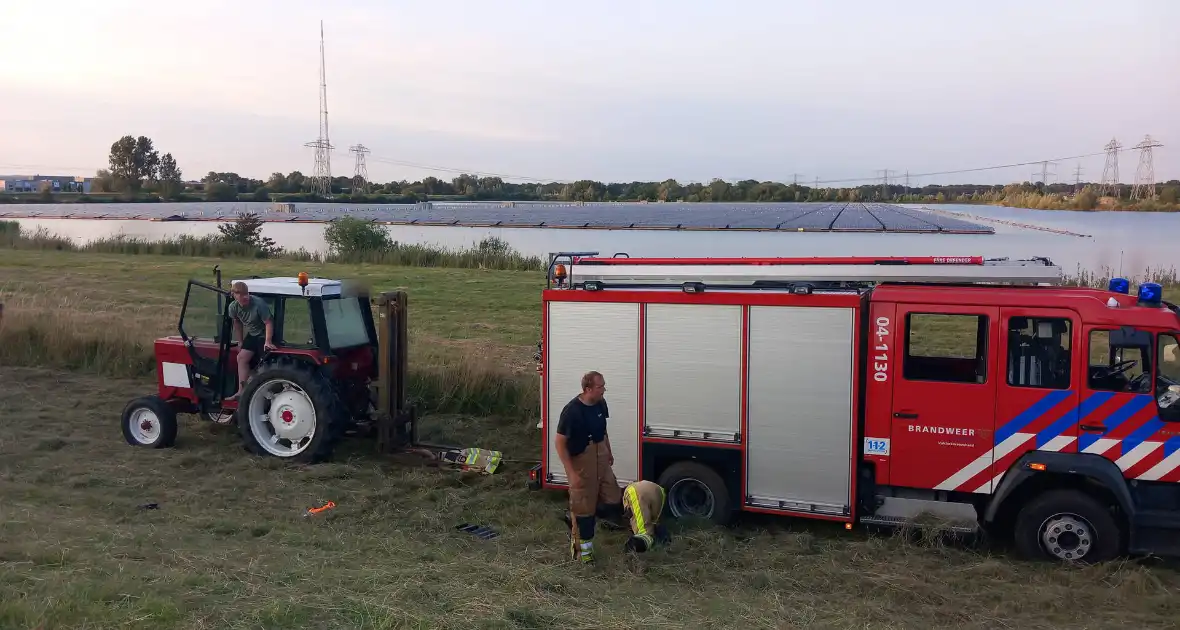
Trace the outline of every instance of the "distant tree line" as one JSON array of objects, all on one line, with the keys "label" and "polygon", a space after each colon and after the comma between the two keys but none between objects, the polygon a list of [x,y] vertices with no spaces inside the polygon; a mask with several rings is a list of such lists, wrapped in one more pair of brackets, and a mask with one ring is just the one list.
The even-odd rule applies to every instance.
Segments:
[{"label": "distant tree line", "polygon": [[[367,203],[411,203],[424,200],[609,202],[614,201],[683,202],[823,202],[972,203],[1050,209],[1099,209],[1180,210],[1180,179],[1157,184],[1157,197],[1149,200],[1131,200],[1132,186],[1123,184],[1100,196],[1097,184],[1086,184],[1077,190],[1073,184],[1033,182],[1003,185],[980,185],[970,184],[914,186],[867,184],[852,187],[814,186],[748,179],[734,182],[714,179],[708,183],[681,183],[673,179],[656,182],[607,183],[596,181],[511,183],[499,178],[465,174],[446,180],[431,176],[417,181],[402,180],[369,184],[361,191],[349,175],[332,178],[332,201]],[[186,186],[181,180],[181,172],[171,154],[159,155],[150,137],[126,135],[110,146],[109,169],[99,170],[91,190],[137,196],[147,193],[164,200],[249,201],[323,201],[310,191],[310,177],[297,170],[287,174],[273,172],[265,181],[229,172],[208,172],[199,182]]]}]

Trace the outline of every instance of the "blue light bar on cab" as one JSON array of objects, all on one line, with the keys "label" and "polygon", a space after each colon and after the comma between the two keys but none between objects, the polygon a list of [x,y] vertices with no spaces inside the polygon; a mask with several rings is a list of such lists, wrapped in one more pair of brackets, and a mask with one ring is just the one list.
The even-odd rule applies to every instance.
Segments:
[{"label": "blue light bar on cab", "polygon": [[1156,283],[1142,283],[1138,289],[1138,304],[1145,306],[1160,306],[1162,303],[1162,286]]},{"label": "blue light bar on cab", "polygon": [[1112,278],[1109,283],[1108,289],[1109,291],[1123,294],[1129,294],[1130,284],[1128,280],[1124,278]]}]

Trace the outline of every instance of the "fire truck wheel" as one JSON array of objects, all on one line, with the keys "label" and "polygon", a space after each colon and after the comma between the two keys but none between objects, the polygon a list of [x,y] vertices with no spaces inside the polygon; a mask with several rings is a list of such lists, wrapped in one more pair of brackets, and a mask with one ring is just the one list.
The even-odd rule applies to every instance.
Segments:
[{"label": "fire truck wheel", "polygon": [[681,461],[670,466],[659,476],[658,483],[666,489],[667,511],[675,518],[700,518],[707,519],[718,525],[727,525],[731,520],[733,515],[728,489],[720,475],[709,466],[697,462]]},{"label": "fire truck wheel", "polygon": [[122,430],[126,441],[131,445],[152,448],[168,448],[173,447],[178,430],[176,412],[162,399],[155,395],[134,399],[125,408],[122,415]]},{"label": "fire truck wheel", "polygon": [[1117,556],[1121,548],[1121,534],[1118,524],[1108,508],[1093,497],[1077,490],[1054,490],[1037,496],[1022,508],[1016,520],[1014,534],[1016,546],[1022,555],[1030,559],[1054,559],[1066,562],[1091,563],[1103,562]]},{"label": "fire truck wheel", "polygon": [[327,460],[340,434],[344,414],[338,397],[325,377],[312,369],[294,361],[282,360],[277,362],[263,365],[247,383],[241,396],[237,416],[238,427],[245,446],[252,453],[307,463],[314,463]]}]

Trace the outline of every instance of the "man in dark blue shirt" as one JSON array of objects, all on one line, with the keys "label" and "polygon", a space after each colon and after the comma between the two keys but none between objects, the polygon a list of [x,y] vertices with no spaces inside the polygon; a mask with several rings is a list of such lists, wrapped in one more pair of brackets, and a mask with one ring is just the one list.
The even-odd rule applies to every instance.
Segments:
[{"label": "man in dark blue shirt", "polygon": [[600,503],[609,513],[622,512],[622,491],[612,469],[614,461],[607,430],[608,406],[604,399],[605,381],[600,373],[592,371],[584,375],[581,382],[582,393],[567,404],[560,415],[556,433],[555,446],[569,479],[569,489],[572,543],[571,554],[585,562],[593,561],[593,538],[596,526],[596,516]]}]

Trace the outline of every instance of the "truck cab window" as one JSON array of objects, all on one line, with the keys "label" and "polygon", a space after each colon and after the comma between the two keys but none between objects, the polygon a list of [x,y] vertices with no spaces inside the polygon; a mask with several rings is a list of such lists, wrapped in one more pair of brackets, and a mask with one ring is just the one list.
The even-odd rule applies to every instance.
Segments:
[{"label": "truck cab window", "polygon": [[1161,334],[1158,338],[1159,373],[1161,377],[1170,380],[1172,384],[1180,385],[1180,340],[1174,334]]},{"label": "truck cab window", "polygon": [[1159,362],[1159,367],[1156,384],[1156,390],[1157,404],[1160,411],[1159,416],[1162,421],[1175,422],[1180,421],[1180,340],[1175,334],[1159,334],[1158,339],[1157,354]]},{"label": "truck cab window", "polygon": [[987,364],[986,355],[987,349],[988,317],[980,315],[913,313],[907,315],[906,351],[903,360],[903,373],[906,380],[915,380],[972,383],[982,383],[986,382]]},{"label": "truck cab window", "polygon": [[323,300],[323,307],[329,345],[334,349],[341,349],[369,343],[369,335],[361,309],[360,302],[355,298],[340,298]]},{"label": "truck cab window", "polygon": [[1089,354],[1088,385],[1091,390],[1133,393],[1150,393],[1152,389],[1150,347],[1110,347],[1110,330],[1093,330],[1089,336]]},{"label": "truck cab window", "polygon": [[1009,386],[1054,389],[1069,389],[1071,382],[1071,323],[1069,319],[1058,318],[1013,317],[1008,322],[1007,382]]},{"label": "truck cab window", "polygon": [[315,347],[315,339],[311,317],[310,303],[307,299],[289,298],[283,300],[282,343],[289,346]]}]

